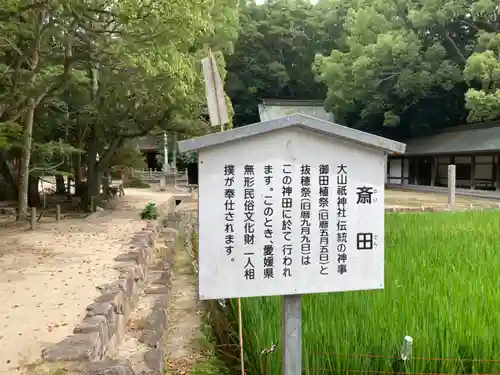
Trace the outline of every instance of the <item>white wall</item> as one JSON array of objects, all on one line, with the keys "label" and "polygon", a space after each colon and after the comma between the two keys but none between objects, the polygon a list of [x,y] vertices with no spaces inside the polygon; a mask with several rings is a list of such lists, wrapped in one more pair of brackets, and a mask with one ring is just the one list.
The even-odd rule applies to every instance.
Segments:
[{"label": "white wall", "polygon": [[[401,177],[402,159],[398,159],[388,158],[389,167],[389,173],[386,177],[386,182],[393,184],[401,184]],[[408,184],[409,180],[409,160],[405,158],[404,167],[404,184]]]},{"label": "white wall", "polygon": [[[297,128],[287,128],[200,150],[199,155],[199,261],[200,299],[212,299],[272,295],[316,293],[349,290],[378,289],[383,287],[384,186],[384,153],[379,150]],[[338,166],[344,163],[348,172],[346,203],[347,215],[349,222],[344,230],[347,235],[348,272],[342,275],[338,273],[337,235],[330,242],[332,249],[327,260],[320,255],[320,239],[324,235],[319,225],[319,165],[330,164],[331,187],[324,193],[328,200],[326,211],[334,225],[328,229],[334,234],[337,230],[337,219],[339,194],[337,178]],[[310,166],[310,224],[310,237],[311,248],[310,263],[303,263],[308,256],[302,246],[302,206],[302,168],[304,164]],[[292,228],[289,237],[283,235],[283,224],[284,212],[282,191],[285,175],[289,175],[290,196],[294,203],[287,209]],[[375,240],[373,249],[367,251],[358,251],[357,239],[359,233],[372,233]],[[373,187],[374,196],[371,204],[358,204],[358,187]],[[224,192],[228,191],[225,174],[229,162],[233,168],[234,198],[226,199]],[[250,227],[247,214],[250,210],[254,212],[253,239],[251,243],[245,242],[244,235]],[[244,175],[248,165],[252,165],[255,178],[253,186],[246,186]],[[283,257],[291,258],[287,266],[291,273],[283,275]],[[226,236],[232,233],[234,250],[227,247]],[[255,278],[245,279],[245,270],[255,269]],[[265,278],[263,269],[274,270],[274,278]],[[269,185],[265,180],[267,166],[272,168]],[[289,255],[283,254],[285,244],[295,251]],[[274,259],[274,265],[265,265],[263,257]],[[226,218],[228,211],[235,211],[231,221]],[[263,249],[270,245],[269,254],[264,256]],[[265,236],[266,228],[272,228],[269,238]],[[226,202],[234,203],[234,207],[229,210]],[[250,199],[253,209],[245,208]],[[247,265],[250,256],[252,261],[252,266]],[[247,191],[253,191],[252,195],[246,195]],[[226,229],[229,222],[231,229]]]}]

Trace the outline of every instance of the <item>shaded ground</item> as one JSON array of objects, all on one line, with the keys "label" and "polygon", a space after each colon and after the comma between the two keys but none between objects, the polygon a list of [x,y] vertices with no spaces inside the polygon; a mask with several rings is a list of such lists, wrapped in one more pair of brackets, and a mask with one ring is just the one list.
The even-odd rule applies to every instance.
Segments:
[{"label": "shaded ground", "polygon": [[[423,206],[442,207],[446,207],[448,203],[448,198],[446,194],[421,192],[412,191],[393,190],[389,189],[385,191],[385,208],[417,208]],[[486,199],[456,196],[456,204],[458,209],[465,209],[470,208],[471,203],[475,207],[493,207],[498,208],[499,206],[498,202]]]},{"label": "shaded ground", "polygon": [[40,223],[40,227],[33,231],[16,230],[0,228],[0,348],[0,374],[15,374],[22,373],[24,364],[33,362],[39,359],[43,347],[48,344],[58,342],[71,333],[74,327],[81,319],[86,307],[100,293],[95,287],[115,280],[119,274],[114,268],[114,259],[128,243],[132,235],[143,228],[144,223],[139,220],[139,211],[152,199],[159,205],[168,200],[171,194],[157,192],[147,189],[127,189],[125,198],[120,198],[120,204],[117,210],[97,212],[86,219],[67,219],[60,222]]},{"label": "shaded ground", "polygon": [[175,249],[172,276],[172,282],[171,297],[169,302],[167,340],[166,341],[166,362],[168,374],[175,375],[188,374],[190,370],[202,357],[200,349],[201,341],[205,339],[202,330],[202,308],[201,304],[198,300],[196,289],[196,278],[192,268],[191,259],[186,249]]}]

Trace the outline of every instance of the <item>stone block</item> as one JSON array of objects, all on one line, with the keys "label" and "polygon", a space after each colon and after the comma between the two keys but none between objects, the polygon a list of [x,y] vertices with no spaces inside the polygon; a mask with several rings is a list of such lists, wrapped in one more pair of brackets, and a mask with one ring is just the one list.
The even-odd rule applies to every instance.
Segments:
[{"label": "stone block", "polygon": [[122,262],[128,262],[126,261],[133,262],[138,262],[140,256],[139,251],[130,251],[130,252],[119,254],[119,255],[115,257],[115,261]]},{"label": "stone block", "polygon": [[109,360],[105,361],[101,361],[88,364],[84,369],[83,374],[86,375],[134,375],[134,372],[130,362],[121,360]]},{"label": "stone block", "polygon": [[165,355],[165,350],[162,348],[154,348],[145,353],[144,357],[144,361],[147,367],[151,370],[150,375],[164,375],[164,369],[165,365],[164,361]]},{"label": "stone block", "polygon": [[80,323],[75,327],[73,332],[76,334],[80,333],[101,332],[106,326],[107,321],[105,316],[95,316],[86,318]]},{"label": "stone block", "polygon": [[126,303],[125,299],[124,292],[120,290],[115,290],[117,291],[114,291],[103,294],[95,299],[96,303],[110,303],[113,307],[114,310],[116,314],[122,314],[124,309],[125,301]]},{"label": "stone block", "polygon": [[126,279],[121,279],[122,284],[122,288],[127,298],[131,298],[133,296],[138,293],[136,283],[133,277],[134,276],[129,275]]},{"label": "stone block", "polygon": [[74,328],[73,334],[81,334],[97,332],[100,338],[102,346],[102,352],[105,353],[109,342],[109,337],[107,319],[105,316],[97,315],[99,316],[95,316],[86,318]]},{"label": "stone block", "polygon": [[145,280],[145,273],[144,269],[145,269],[144,265],[140,264],[138,264],[134,266],[134,275],[135,281],[141,281]]},{"label": "stone block", "polygon": [[107,318],[108,334],[108,339],[109,339],[116,333],[117,327],[117,317],[121,315],[116,314],[114,310],[112,309],[111,309],[106,317]]},{"label": "stone block", "polygon": [[90,332],[88,333],[82,333],[71,335],[62,341],[43,350],[42,354],[42,358],[48,362],[71,361],[78,361],[87,360],[94,361],[102,358],[103,352],[103,344],[100,336],[98,332]]},{"label": "stone block", "polygon": [[165,308],[168,297],[164,295],[158,298],[151,314],[148,318],[148,328],[144,330],[139,341],[152,348],[157,348],[162,346],[167,324],[167,314]]},{"label": "stone block", "polygon": [[158,287],[152,288],[148,288],[144,289],[144,293],[151,295],[154,294],[167,294],[169,291],[169,287],[167,286],[160,286]]},{"label": "stone block", "polygon": [[112,282],[112,283],[100,285],[96,287],[98,290],[105,294],[106,293],[108,293],[118,291],[123,291],[122,284],[121,280],[119,280]]},{"label": "stone block", "polygon": [[141,247],[145,247],[149,246],[149,241],[147,237],[147,236],[141,233],[142,234],[137,234],[132,238],[131,243],[133,245],[140,248]]},{"label": "stone block", "polygon": [[148,282],[153,285],[169,285],[170,283],[171,272],[170,268],[165,270],[157,271],[151,271],[149,275]]},{"label": "stone block", "polygon": [[101,302],[103,303],[94,303],[88,306],[87,308],[87,312],[86,317],[92,317],[97,315],[108,316],[113,309],[113,305],[111,303],[105,302]]}]

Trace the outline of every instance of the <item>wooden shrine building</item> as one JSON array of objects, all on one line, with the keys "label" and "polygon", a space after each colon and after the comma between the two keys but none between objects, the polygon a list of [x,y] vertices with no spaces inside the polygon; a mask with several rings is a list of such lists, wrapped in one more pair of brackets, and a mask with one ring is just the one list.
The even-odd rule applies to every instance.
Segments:
[{"label": "wooden shrine building", "polygon": [[488,124],[467,125],[449,128],[437,134],[408,141],[405,155],[393,155],[388,157],[387,164],[387,184],[416,185],[422,185],[442,187],[447,187],[447,165],[456,164],[456,188],[462,188],[488,190],[500,190],[500,123],[492,123]]}]

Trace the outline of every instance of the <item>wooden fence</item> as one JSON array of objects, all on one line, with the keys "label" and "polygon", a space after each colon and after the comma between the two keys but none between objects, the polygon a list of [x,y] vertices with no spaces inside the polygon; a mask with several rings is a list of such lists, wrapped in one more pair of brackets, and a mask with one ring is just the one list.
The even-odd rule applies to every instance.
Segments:
[{"label": "wooden fence", "polygon": [[141,180],[142,181],[152,183],[159,183],[161,179],[165,178],[166,182],[171,184],[180,185],[188,185],[188,180],[187,169],[185,170],[173,172],[155,171],[151,169],[147,170],[136,170],[138,169],[132,171],[132,176]]}]

